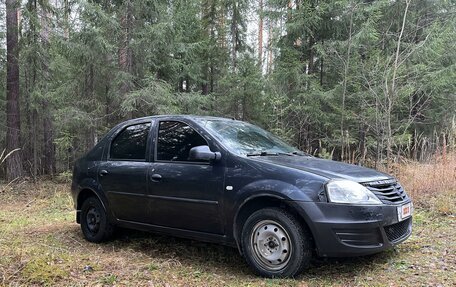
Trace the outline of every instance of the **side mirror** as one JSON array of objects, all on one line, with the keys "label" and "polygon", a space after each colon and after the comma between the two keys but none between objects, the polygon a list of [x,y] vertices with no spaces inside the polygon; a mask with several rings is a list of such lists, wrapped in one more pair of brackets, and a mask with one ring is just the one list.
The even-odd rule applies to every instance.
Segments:
[{"label": "side mirror", "polygon": [[221,158],[221,153],[219,152],[212,152],[209,147],[210,146],[204,145],[202,146],[197,146],[190,149],[189,154],[189,158],[187,158],[191,161],[219,161]]}]

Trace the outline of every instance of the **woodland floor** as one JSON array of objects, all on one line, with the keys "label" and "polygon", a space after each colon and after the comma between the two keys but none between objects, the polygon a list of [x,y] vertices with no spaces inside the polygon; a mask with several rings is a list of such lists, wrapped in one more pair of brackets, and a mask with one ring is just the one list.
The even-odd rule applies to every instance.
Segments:
[{"label": "woodland floor", "polygon": [[[391,250],[372,256],[358,258],[315,260],[310,268],[296,279],[265,279],[254,276],[236,250],[232,248],[134,231],[122,231],[113,241],[102,244],[92,244],[83,239],[79,226],[76,222],[68,185],[49,182],[41,182],[36,184],[24,183],[13,188],[0,185],[0,286],[37,285],[68,286],[273,286],[456,286],[456,217],[453,209],[443,214],[431,208],[415,206],[413,235],[404,243]],[[437,200],[448,202],[451,207],[456,205],[455,192],[449,192]]]}]

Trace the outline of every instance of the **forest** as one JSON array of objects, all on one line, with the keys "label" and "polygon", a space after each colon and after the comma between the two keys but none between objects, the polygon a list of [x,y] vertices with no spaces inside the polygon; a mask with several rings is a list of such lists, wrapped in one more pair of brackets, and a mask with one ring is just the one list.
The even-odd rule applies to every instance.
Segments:
[{"label": "forest", "polygon": [[[0,0],[0,286],[395,286],[456,286],[456,37],[456,0],[61,0]],[[85,241],[75,218],[74,202],[69,191],[74,162],[89,150],[115,125],[127,119],[158,114],[187,114],[221,116],[250,122],[270,131],[297,148],[314,156],[372,167],[396,176],[413,201],[413,233],[406,242],[379,254],[354,258],[316,258],[300,277],[288,279],[267,279],[254,276],[236,249],[229,247],[137,231],[119,230],[111,242],[96,244]]]},{"label": "forest", "polygon": [[70,172],[75,160],[87,151],[112,127],[123,120],[147,115],[168,114],[189,114],[223,116],[251,122],[271,131],[300,149],[316,156],[376,167],[382,166],[391,169],[396,163],[408,160],[427,161],[435,154],[455,150],[456,144],[456,2],[452,0],[337,0],[152,0],[125,1],[117,0],[6,0],[0,2],[0,168],[0,176],[9,182],[26,177],[34,178]]}]

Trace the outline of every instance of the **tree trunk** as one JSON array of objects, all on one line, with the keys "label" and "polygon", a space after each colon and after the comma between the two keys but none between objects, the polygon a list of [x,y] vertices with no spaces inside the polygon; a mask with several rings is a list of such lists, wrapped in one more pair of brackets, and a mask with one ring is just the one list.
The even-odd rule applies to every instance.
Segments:
[{"label": "tree trunk", "polygon": [[[201,11],[203,20],[202,24],[204,32],[209,42],[213,41],[214,37],[214,19],[213,19],[215,11],[214,10],[214,3],[211,1],[202,1],[201,6]],[[212,52],[208,47],[206,51],[207,57],[203,66],[202,67],[202,72],[203,76],[201,84],[201,91],[202,95],[208,95],[209,91],[209,83],[212,76],[210,69],[213,61],[213,57]]]},{"label": "tree trunk", "polygon": [[[321,55],[320,58],[320,86],[323,86],[323,76],[324,66],[324,62],[323,55]],[[321,45],[322,43],[322,47],[324,47],[324,41],[322,38]]]},{"label": "tree trunk", "polygon": [[43,129],[44,145],[43,147],[44,151],[43,170],[44,174],[55,174],[56,170],[55,155],[54,131],[54,127],[50,113],[50,110],[48,101],[43,101],[43,111],[46,111],[44,116],[43,123]]},{"label": "tree trunk", "polygon": [[65,39],[69,39],[69,31],[70,27],[69,18],[70,12],[71,14],[69,0],[64,0],[64,25],[63,23],[64,29],[64,37]]},{"label": "tree trunk", "polygon": [[273,44],[273,25],[272,21],[269,21],[268,34],[268,50],[267,52],[268,56],[266,69],[266,73],[269,74],[272,72],[273,62],[273,48],[272,50]]},{"label": "tree trunk", "polygon": [[[27,65],[26,69],[29,69],[29,82],[28,87],[26,90],[26,109],[27,125],[28,131],[26,141],[29,147],[29,158],[25,158],[25,162],[31,162],[30,174],[32,177],[36,177],[40,171],[38,156],[39,141],[37,139],[38,129],[37,122],[38,124],[37,106],[31,95],[37,88],[37,76],[38,74],[37,69],[38,55],[34,53],[29,53],[27,57]],[[38,45],[38,37],[36,23],[35,21],[30,21],[30,26],[31,36],[29,36],[28,45],[34,46]],[[37,11],[37,0],[28,1],[27,7],[31,18],[35,17],[38,18]]]},{"label": "tree trunk", "polygon": [[258,37],[258,64],[261,70],[262,66],[263,58],[263,0],[259,0],[259,18]]},{"label": "tree trunk", "polygon": [[313,36],[310,36],[309,39],[308,57],[308,65],[307,74],[311,75],[314,71],[314,54],[313,47],[315,43],[315,40]]},{"label": "tree trunk", "polygon": [[351,8],[349,28],[349,32],[348,45],[346,57],[346,60],[344,64],[344,75],[343,86],[342,99],[341,116],[340,133],[341,139],[340,137],[341,151],[341,159],[343,162],[345,155],[345,140],[344,133],[345,125],[344,127],[345,113],[345,105],[347,85],[347,79],[349,70],[351,51],[352,34],[353,22],[353,14],[356,7],[357,6],[352,3],[353,7]]},{"label": "tree trunk", "polygon": [[231,25],[230,30],[231,28],[232,42],[232,67],[234,72],[236,71],[237,67],[237,55],[239,47],[238,44],[239,44],[239,40],[238,19],[238,10],[237,3],[238,2],[234,1],[233,6],[233,12],[232,10],[233,15],[231,21]]},{"label": "tree trunk", "polygon": [[405,29],[405,25],[408,11],[411,0],[405,0],[406,4],[404,13],[402,21],[402,24],[399,36],[398,35],[397,45],[395,53],[395,60],[393,68],[392,82],[390,88],[387,92],[386,116],[387,116],[386,122],[387,126],[386,125],[387,133],[387,166],[388,170],[390,170],[392,151],[392,147],[393,141],[392,137],[393,135],[392,131],[391,116],[395,102],[397,92],[396,89],[396,75],[400,64],[399,63],[400,49],[402,37]]},{"label": "tree trunk", "polygon": [[[44,153],[43,166],[43,170],[44,174],[53,174],[56,172],[55,153],[54,132],[54,128],[52,118],[52,113],[50,107],[49,101],[46,96],[45,96],[42,102],[43,120],[43,149]],[[46,52],[49,50],[49,18],[48,11],[43,7],[41,18],[41,39]],[[44,61],[42,61],[42,65],[44,81],[42,90],[46,93],[48,89],[47,83],[52,79],[50,79],[48,63],[49,63],[49,54],[45,53],[44,55]]]},{"label": "tree trunk", "polygon": [[[90,64],[88,68],[89,70],[87,74],[86,83],[86,93],[90,98],[94,98],[95,94],[94,77],[94,65]],[[96,125],[97,119],[93,120],[92,121],[91,125],[87,127],[86,146],[86,150],[90,150],[95,144],[95,131],[94,126]]]},{"label": "tree trunk", "polygon": [[121,11],[120,22],[121,31],[118,56],[118,63],[120,71],[124,74],[120,85],[119,92],[121,98],[123,99],[130,90],[131,89],[130,84],[125,78],[125,76],[131,74],[132,56],[132,52],[130,47],[129,47],[131,36],[132,9],[130,0],[127,0],[124,5],[124,11]]},{"label": "tree trunk", "polygon": [[33,109],[31,113],[32,129],[32,135],[31,139],[33,148],[33,163],[32,161],[33,169],[33,176],[36,176],[42,173],[40,166],[41,165],[38,156],[39,151],[38,128],[38,123],[39,119],[38,114],[36,109]]},{"label": "tree trunk", "polygon": [[[17,14],[20,3],[20,1],[10,0],[6,0],[6,5],[7,51],[7,101],[6,110],[7,122],[6,147],[8,152],[21,148],[20,140],[21,126],[20,128],[19,83],[19,64],[18,27],[18,19]],[[12,153],[6,160],[7,170],[7,180],[14,180],[23,176],[23,172],[21,152],[20,150]]]},{"label": "tree trunk", "polygon": [[359,162],[362,166],[365,163],[367,147],[366,145],[366,141],[367,129],[368,127],[366,123],[362,122],[359,127],[359,145],[360,157]]}]

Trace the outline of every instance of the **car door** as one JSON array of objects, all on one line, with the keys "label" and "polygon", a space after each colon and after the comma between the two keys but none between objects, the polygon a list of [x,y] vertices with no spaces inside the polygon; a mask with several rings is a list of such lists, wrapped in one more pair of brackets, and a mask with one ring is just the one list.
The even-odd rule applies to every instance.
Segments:
[{"label": "car door", "polygon": [[208,162],[193,162],[188,160],[189,152],[192,147],[204,145],[208,145],[207,140],[191,126],[185,122],[169,120],[163,120],[157,123],[155,160],[149,173],[149,200],[151,216],[149,218],[151,224],[187,230],[218,234],[223,232],[220,206],[223,189],[224,167],[221,162],[212,164]]},{"label": "car door", "polygon": [[111,210],[116,218],[122,220],[138,222],[144,222],[147,215],[147,186],[148,182],[147,177],[148,170],[150,166],[150,162],[146,160],[148,156],[149,135],[151,127],[151,121],[132,124],[121,128],[119,133],[116,134],[109,145],[107,153],[107,160],[100,165],[98,171],[98,178],[103,190],[107,196]]}]

